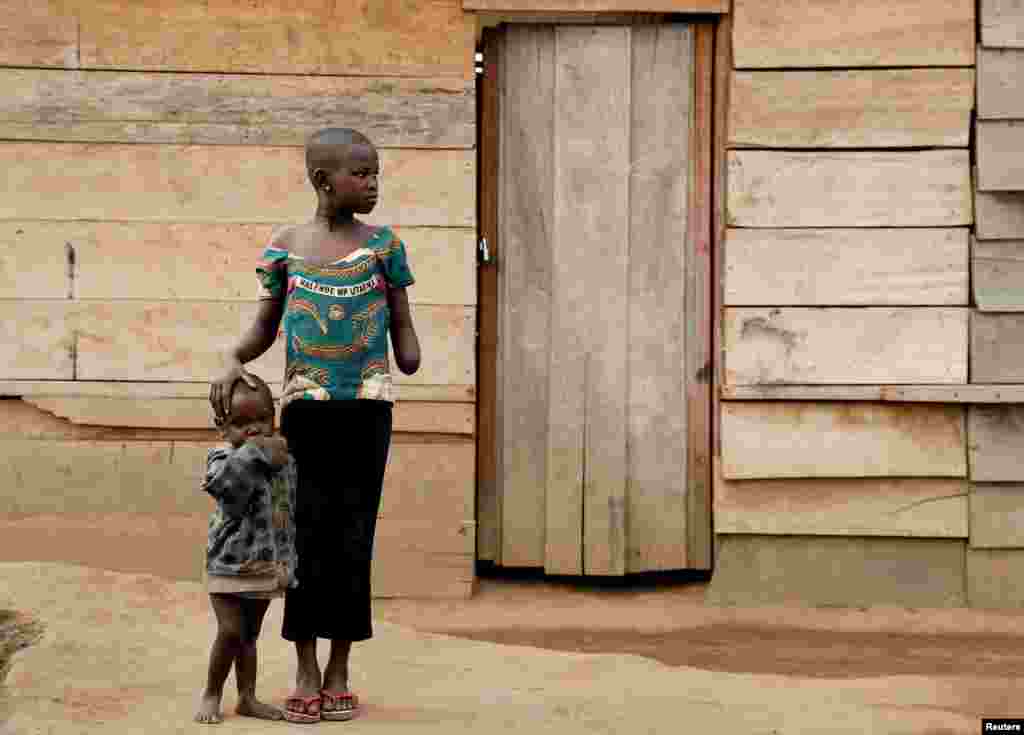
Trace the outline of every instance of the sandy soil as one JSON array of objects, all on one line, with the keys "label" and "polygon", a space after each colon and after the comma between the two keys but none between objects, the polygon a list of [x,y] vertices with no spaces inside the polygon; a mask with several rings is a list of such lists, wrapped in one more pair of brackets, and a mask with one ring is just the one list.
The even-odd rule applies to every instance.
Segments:
[{"label": "sandy soil", "polygon": [[[655,587],[611,588],[526,579],[484,579],[475,598],[467,601],[375,600],[376,636],[355,650],[353,681],[367,705],[359,728],[381,733],[529,732],[534,733],[676,733],[683,721],[691,732],[735,732],[747,735],[795,735],[806,733],[941,735],[979,733],[981,717],[1024,717],[1021,672],[1024,668],[1024,616],[1012,611],[887,608],[714,607],[703,604],[705,583],[693,582]],[[7,725],[0,725],[2,735],[207,732],[189,723],[214,626],[200,585],[62,564],[0,564],[0,610],[17,606],[46,628],[39,642],[15,654],[8,679]],[[278,704],[289,691],[294,670],[291,648],[277,637],[282,606],[273,605],[260,642],[262,696]],[[259,723],[232,714],[233,692],[225,698],[226,721],[217,732],[291,731],[297,727]]]}]

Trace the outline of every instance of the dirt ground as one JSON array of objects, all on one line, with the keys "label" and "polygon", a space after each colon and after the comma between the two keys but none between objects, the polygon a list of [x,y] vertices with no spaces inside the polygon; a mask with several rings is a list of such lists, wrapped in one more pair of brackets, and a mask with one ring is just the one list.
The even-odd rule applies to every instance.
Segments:
[{"label": "dirt ground", "polygon": [[[484,578],[470,601],[374,600],[376,636],[354,652],[355,683],[368,702],[362,726],[383,733],[530,731],[559,733],[677,733],[680,720],[692,723],[697,731],[773,735],[809,733],[944,735],[980,732],[981,717],[1024,717],[1024,614],[1014,611],[961,609],[760,607],[713,607],[703,602],[707,582],[699,579],[628,587],[520,577]],[[23,615],[0,614],[0,651],[35,643],[14,655],[7,686],[8,731],[0,724],[0,733],[151,733],[198,731],[188,724],[214,625],[200,585],[63,565],[0,564],[0,609],[24,608]],[[280,605],[274,605],[261,638],[261,689],[271,701],[280,702],[291,687],[293,652],[273,632],[280,626]],[[219,732],[270,732],[282,728],[229,715]]]}]

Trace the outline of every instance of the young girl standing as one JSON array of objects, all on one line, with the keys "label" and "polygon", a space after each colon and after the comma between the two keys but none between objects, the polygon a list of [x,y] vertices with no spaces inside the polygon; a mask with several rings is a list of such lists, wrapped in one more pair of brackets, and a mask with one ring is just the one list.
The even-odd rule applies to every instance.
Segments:
[{"label": "young girl standing", "polygon": [[[281,428],[297,466],[296,537],[298,587],[286,591],[282,636],[295,644],[298,661],[295,692],[285,701],[285,718],[292,722],[347,719],[355,715],[359,700],[349,691],[348,663],[351,643],[372,637],[370,574],[373,540],[391,434],[393,393],[387,345],[389,333],[399,370],[412,375],[420,364],[420,347],[411,318],[406,288],[414,282],[402,243],[388,227],[371,227],[354,216],[371,212],[378,198],[379,157],[372,143],[354,130],[329,128],[312,135],[306,146],[307,175],[319,199],[314,219],[306,224],[287,228],[275,234],[258,269],[261,301],[255,322],[227,354],[228,371],[211,386],[210,400],[217,417],[226,417],[229,388],[236,379],[250,380],[242,365],[260,356],[273,344],[282,321],[286,347]],[[331,639],[330,657],[322,673],[316,654],[317,638]]]}]

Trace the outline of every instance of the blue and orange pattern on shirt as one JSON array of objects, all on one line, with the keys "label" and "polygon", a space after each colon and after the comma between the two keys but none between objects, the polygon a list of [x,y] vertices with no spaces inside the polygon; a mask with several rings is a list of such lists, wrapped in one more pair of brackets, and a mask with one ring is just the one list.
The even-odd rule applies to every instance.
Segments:
[{"label": "blue and orange pattern on shirt", "polygon": [[261,298],[285,298],[283,329],[286,345],[286,367],[281,407],[296,399],[333,400],[367,399],[394,402],[388,355],[388,328],[391,321],[386,288],[404,288],[414,283],[403,242],[387,226],[375,230],[364,245],[345,257],[328,265],[315,265],[286,250],[268,247],[258,268]]}]

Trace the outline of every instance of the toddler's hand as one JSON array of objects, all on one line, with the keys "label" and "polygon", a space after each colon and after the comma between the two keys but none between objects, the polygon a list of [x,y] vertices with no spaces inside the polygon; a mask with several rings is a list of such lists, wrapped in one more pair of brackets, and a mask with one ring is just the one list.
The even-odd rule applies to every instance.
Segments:
[{"label": "toddler's hand", "polygon": [[268,456],[270,464],[275,468],[280,468],[288,461],[288,449],[286,440],[282,437],[276,435],[269,437],[254,437],[248,441],[263,449]]}]

